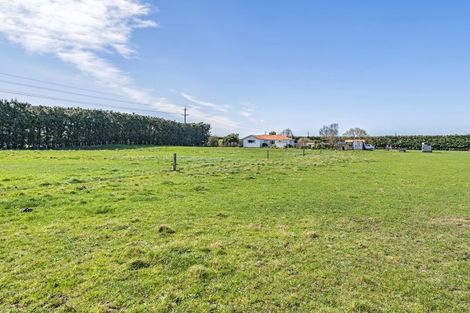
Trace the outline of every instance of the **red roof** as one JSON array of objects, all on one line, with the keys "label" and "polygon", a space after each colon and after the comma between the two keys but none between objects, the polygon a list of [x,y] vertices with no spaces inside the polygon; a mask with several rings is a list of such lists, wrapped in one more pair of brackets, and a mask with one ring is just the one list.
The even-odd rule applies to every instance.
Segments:
[{"label": "red roof", "polygon": [[257,139],[264,140],[291,140],[291,138],[283,135],[257,135],[255,136]]}]

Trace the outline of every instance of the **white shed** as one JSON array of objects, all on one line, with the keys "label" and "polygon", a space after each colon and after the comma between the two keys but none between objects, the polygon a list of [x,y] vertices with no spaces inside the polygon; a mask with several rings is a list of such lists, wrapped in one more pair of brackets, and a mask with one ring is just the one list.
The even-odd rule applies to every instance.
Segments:
[{"label": "white shed", "polygon": [[422,143],[422,152],[432,152],[432,145],[427,143]]}]

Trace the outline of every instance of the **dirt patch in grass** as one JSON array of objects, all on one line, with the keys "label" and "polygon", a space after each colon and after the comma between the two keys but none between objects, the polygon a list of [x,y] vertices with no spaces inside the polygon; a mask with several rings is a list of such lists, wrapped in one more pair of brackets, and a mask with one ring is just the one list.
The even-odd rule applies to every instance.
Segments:
[{"label": "dirt patch in grass", "polygon": [[446,216],[432,220],[432,224],[436,225],[447,226],[455,226],[459,227],[470,228],[470,218],[467,218],[455,216]]},{"label": "dirt patch in grass", "polygon": [[316,239],[320,237],[320,236],[317,232],[313,231],[307,231],[305,234],[306,237],[312,239]]}]

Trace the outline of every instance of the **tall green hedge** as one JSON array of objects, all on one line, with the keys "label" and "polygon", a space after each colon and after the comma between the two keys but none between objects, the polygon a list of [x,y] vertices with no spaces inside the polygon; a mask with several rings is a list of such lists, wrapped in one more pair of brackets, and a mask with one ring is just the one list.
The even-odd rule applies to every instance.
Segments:
[{"label": "tall green hedge", "polygon": [[170,145],[201,146],[206,144],[210,133],[210,124],[201,123],[185,124],[154,117],[99,110],[94,110],[75,108],[36,106],[16,101],[0,100],[0,149],[38,149],[65,148],[111,144],[150,145]]},{"label": "tall green hedge", "polygon": [[470,150],[470,135],[447,135],[433,136],[418,135],[414,136],[375,136],[366,138],[368,142],[379,148],[385,148],[388,144],[394,147],[398,147],[410,149],[421,149],[422,142],[430,143],[435,150]]},{"label": "tall green hedge", "polygon": [[[435,150],[463,150],[467,151],[470,150],[470,135],[436,135],[432,136],[420,135],[416,135],[412,136],[369,136],[364,138],[368,143],[373,145],[377,148],[385,148],[388,144],[394,148],[404,148],[412,150],[420,150],[423,142],[430,143]],[[319,148],[331,148],[325,138],[319,137],[309,137],[309,139],[315,142],[315,146]],[[337,141],[341,141],[351,138],[343,137],[339,137]]]}]

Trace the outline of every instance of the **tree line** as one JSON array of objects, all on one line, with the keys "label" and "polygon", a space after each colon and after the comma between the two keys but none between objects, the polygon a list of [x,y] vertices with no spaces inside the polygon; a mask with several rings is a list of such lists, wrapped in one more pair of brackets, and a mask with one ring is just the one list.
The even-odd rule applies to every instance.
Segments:
[{"label": "tree line", "polygon": [[358,128],[352,128],[348,130],[341,136],[339,134],[339,126],[336,122],[332,124],[323,126],[319,131],[320,137],[299,138],[297,139],[304,141],[314,141],[315,145],[314,146],[318,148],[334,148],[336,143],[344,140],[358,138],[365,139],[368,143],[373,145],[377,148],[384,148],[388,147],[399,148],[404,148],[412,150],[417,150],[421,149],[422,143],[427,143],[432,145],[433,149],[440,150],[470,150],[470,135],[418,135],[396,136],[370,136],[364,129]]},{"label": "tree line", "polygon": [[[339,126],[336,122],[332,124],[323,126],[319,131],[320,136],[311,136],[305,137],[293,135],[290,129],[283,130],[280,134],[294,138],[298,147],[308,147],[316,149],[335,149],[337,143],[349,139],[365,139],[368,143],[373,145],[377,148],[384,148],[388,147],[399,148],[404,148],[412,150],[420,150],[423,142],[431,144],[434,150],[470,150],[470,135],[422,135],[392,136],[370,136],[366,130],[357,127],[348,129],[341,136],[339,130]],[[210,136],[208,140],[207,145],[212,147],[225,146],[235,147],[241,144],[238,134],[233,133],[222,137]],[[274,130],[268,134],[277,134]]]},{"label": "tree line", "polygon": [[110,145],[115,144],[140,145],[168,145],[201,146],[206,144],[210,133],[210,124],[196,123],[185,124],[150,116],[89,109],[39,106],[34,106],[14,100],[0,100],[0,149],[44,149],[75,148],[85,146]]},{"label": "tree line", "polygon": [[411,150],[419,150],[423,142],[431,144],[434,150],[459,150],[466,151],[470,150],[470,135],[408,135],[403,136],[366,136],[362,137],[340,136],[334,138],[334,142],[332,145],[332,138],[330,137],[315,136],[305,137],[297,137],[295,138],[297,142],[309,142],[314,144],[313,148],[320,149],[334,149],[336,142],[344,141],[346,139],[360,138],[365,139],[367,143],[374,145],[377,148],[385,148],[389,146],[393,148],[405,148]]},{"label": "tree line", "polygon": [[403,148],[415,150],[421,149],[421,144],[424,142],[432,145],[433,149],[440,150],[470,150],[470,135],[436,135],[432,136],[420,135],[410,135],[408,136],[374,136],[366,137],[367,142],[378,148],[383,148],[388,145],[395,148]]}]

